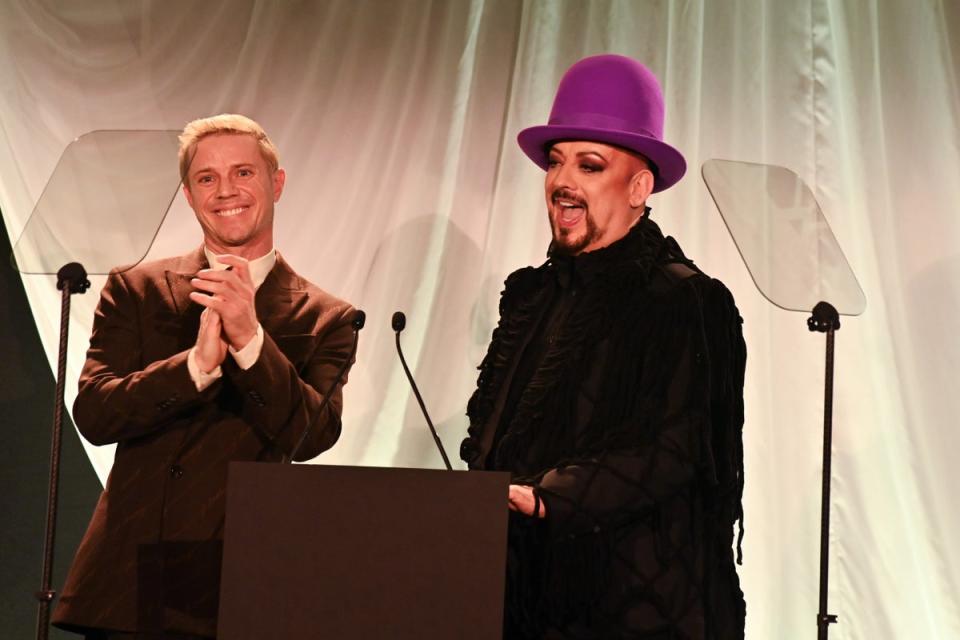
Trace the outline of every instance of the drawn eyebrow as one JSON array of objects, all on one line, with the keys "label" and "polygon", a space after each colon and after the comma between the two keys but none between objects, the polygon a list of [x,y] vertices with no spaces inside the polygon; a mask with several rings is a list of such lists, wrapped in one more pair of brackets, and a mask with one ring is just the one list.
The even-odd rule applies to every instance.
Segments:
[{"label": "drawn eyebrow", "polygon": [[597,151],[591,150],[586,151],[577,152],[576,156],[579,158],[592,155],[604,161],[608,160],[602,154]]},{"label": "drawn eyebrow", "polygon": [[[594,156],[605,163],[610,161],[599,151],[590,149],[588,150],[576,152],[574,155],[576,158],[581,159],[587,156]],[[562,151],[552,147],[549,152],[548,157],[555,154],[560,156],[565,157]]]}]

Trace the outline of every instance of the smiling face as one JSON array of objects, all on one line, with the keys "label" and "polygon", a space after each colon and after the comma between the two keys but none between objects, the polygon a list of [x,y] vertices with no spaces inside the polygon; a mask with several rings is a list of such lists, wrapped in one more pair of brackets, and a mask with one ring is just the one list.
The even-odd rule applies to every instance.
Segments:
[{"label": "smiling face", "polygon": [[285,181],[284,169],[272,171],[263,156],[255,137],[246,134],[216,133],[200,139],[186,175],[183,191],[204,232],[204,242],[209,250],[217,254],[229,253],[251,259],[264,255],[273,248],[273,235],[274,203],[279,200]]},{"label": "smiling face", "polygon": [[546,202],[556,250],[572,255],[592,251],[606,246],[622,238],[643,214],[646,200],[653,188],[654,176],[642,156],[607,144],[585,141],[556,142],[549,152],[549,163],[545,181]]}]

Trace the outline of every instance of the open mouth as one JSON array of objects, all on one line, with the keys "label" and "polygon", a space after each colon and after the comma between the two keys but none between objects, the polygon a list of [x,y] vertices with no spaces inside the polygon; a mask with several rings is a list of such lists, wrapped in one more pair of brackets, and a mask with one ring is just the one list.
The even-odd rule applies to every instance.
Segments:
[{"label": "open mouth", "polygon": [[585,213],[585,207],[583,203],[579,201],[565,198],[554,198],[555,212],[557,223],[563,227],[570,227],[576,225],[583,217]]},{"label": "open mouth", "polygon": [[244,206],[228,209],[216,210],[212,213],[220,217],[232,217],[240,214],[249,207]]}]

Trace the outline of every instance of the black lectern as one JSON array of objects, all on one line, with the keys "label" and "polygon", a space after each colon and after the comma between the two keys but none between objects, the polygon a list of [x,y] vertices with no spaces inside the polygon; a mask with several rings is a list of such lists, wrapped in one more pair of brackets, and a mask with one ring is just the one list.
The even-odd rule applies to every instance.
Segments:
[{"label": "black lectern", "polygon": [[232,463],[229,472],[218,638],[225,640],[280,638],[335,638],[339,640],[386,638],[423,640],[433,638],[488,639],[501,638],[506,552],[508,474],[501,473],[254,463]]}]

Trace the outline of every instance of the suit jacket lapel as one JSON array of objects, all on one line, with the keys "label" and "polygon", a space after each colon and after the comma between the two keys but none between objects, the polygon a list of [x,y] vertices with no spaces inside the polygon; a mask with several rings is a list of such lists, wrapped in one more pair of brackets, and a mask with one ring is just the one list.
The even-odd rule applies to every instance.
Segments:
[{"label": "suit jacket lapel", "polygon": [[178,263],[176,271],[170,270],[165,271],[165,276],[174,309],[181,315],[187,313],[191,308],[200,306],[190,300],[189,293],[195,289],[190,285],[190,281],[200,269],[207,268],[208,264],[202,246],[182,257]]},{"label": "suit jacket lapel", "polygon": [[[266,332],[273,336],[291,333],[290,319],[302,306],[306,298],[306,285],[302,278],[293,271],[278,252],[276,263],[258,290],[255,297],[255,306],[257,317]],[[195,289],[189,283],[198,270],[209,267],[202,247],[182,257],[175,270],[166,270],[165,275],[172,304],[178,315],[184,316],[193,312],[198,317],[203,308],[189,299],[189,293]]]},{"label": "suit jacket lapel", "polygon": [[[276,263],[257,292],[255,302],[257,317],[266,332],[273,337],[298,331],[291,324],[291,319],[302,307],[307,297],[305,281],[293,271],[278,252]],[[301,332],[310,332],[308,328]]]}]

